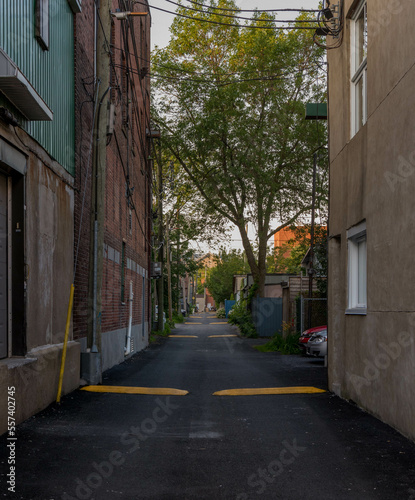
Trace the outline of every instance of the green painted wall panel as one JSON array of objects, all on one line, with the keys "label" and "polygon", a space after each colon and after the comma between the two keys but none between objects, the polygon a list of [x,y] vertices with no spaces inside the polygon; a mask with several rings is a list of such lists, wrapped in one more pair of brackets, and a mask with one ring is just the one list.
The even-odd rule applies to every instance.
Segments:
[{"label": "green painted wall panel", "polygon": [[[66,0],[49,0],[49,50],[43,50],[35,38],[35,0],[0,0],[0,45],[19,68],[53,112],[53,122],[22,122],[23,127],[69,172],[74,176],[74,57],[73,14]],[[4,98],[0,101],[5,102]]]}]

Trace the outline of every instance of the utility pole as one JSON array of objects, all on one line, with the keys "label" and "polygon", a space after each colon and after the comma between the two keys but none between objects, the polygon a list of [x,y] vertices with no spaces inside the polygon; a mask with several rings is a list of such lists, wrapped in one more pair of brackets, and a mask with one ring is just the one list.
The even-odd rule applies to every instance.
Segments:
[{"label": "utility pole", "polygon": [[83,378],[87,378],[89,383],[100,383],[102,378],[101,357],[101,329],[102,295],[103,255],[105,208],[106,158],[107,105],[110,88],[110,49],[107,44],[107,40],[110,40],[110,0],[100,0],[96,7],[101,21],[96,25],[96,84],[99,85],[97,108],[97,119],[95,124],[94,137],[92,193],[90,262],[89,299],[92,309],[91,313],[92,321],[88,321],[88,345],[89,351],[83,361]]},{"label": "utility pole", "polygon": [[167,267],[168,287],[168,310],[169,320],[172,321],[172,297],[171,274],[171,264],[170,247],[169,232],[170,230],[169,225],[167,222],[166,233],[166,263]]},{"label": "utility pole", "polygon": [[179,213],[179,209],[177,212],[177,229],[178,233],[177,248],[177,285],[176,283],[177,291],[177,313],[180,317],[181,312],[180,301],[180,289],[181,291],[180,282],[180,228]]},{"label": "utility pole", "polygon": [[163,225],[163,176],[161,160],[161,154],[157,162],[158,166],[158,224],[159,222],[158,231],[159,248],[158,253],[158,260],[160,264],[161,272],[161,277],[157,280],[158,302],[158,324],[157,328],[160,333],[164,330],[164,323],[163,318],[164,314],[164,288],[163,265],[164,256]]},{"label": "utility pole", "polygon": [[311,226],[310,233],[310,266],[308,270],[309,280],[309,295],[308,320],[308,328],[311,328],[312,316],[312,307],[313,301],[311,300],[313,296],[313,276],[315,271],[314,268],[314,232],[315,210],[316,183],[317,156],[316,151],[313,156],[313,173],[312,196]]}]

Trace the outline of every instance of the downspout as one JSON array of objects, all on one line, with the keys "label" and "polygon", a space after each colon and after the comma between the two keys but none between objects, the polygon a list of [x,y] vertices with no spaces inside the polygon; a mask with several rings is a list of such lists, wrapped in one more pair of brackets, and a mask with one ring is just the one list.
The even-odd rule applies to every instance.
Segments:
[{"label": "downspout", "polygon": [[132,352],[131,349],[131,342],[132,320],[132,316],[133,298],[134,294],[133,293],[133,283],[134,282],[130,281],[130,286],[129,307],[129,319],[125,351],[125,356],[127,356]]}]

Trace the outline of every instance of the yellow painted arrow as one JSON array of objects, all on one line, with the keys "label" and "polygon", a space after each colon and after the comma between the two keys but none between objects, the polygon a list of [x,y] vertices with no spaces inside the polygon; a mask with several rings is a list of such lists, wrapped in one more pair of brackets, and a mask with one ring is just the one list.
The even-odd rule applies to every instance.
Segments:
[{"label": "yellow painted arrow", "polygon": [[141,387],[119,386],[90,385],[82,388],[81,390],[90,392],[107,393],[132,394],[155,395],[172,395],[183,396],[188,394],[188,391],[170,388],[161,388]]},{"label": "yellow painted arrow", "polygon": [[221,335],[212,335],[207,338],[216,338],[233,337],[237,337],[237,335],[235,334],[225,334]]},{"label": "yellow painted arrow", "polygon": [[313,387],[278,387],[276,388],[256,388],[234,389],[224,390],[213,393],[213,395],[220,396],[237,396],[260,395],[270,395],[293,394],[304,394],[323,393],[327,391]]},{"label": "yellow painted arrow", "polygon": [[198,336],[192,335],[169,335],[170,338],[198,338]]}]

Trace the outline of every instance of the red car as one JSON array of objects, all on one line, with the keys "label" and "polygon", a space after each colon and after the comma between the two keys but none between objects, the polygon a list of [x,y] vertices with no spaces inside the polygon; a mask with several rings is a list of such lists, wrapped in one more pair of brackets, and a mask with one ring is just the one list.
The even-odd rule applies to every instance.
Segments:
[{"label": "red car", "polygon": [[311,336],[316,334],[324,330],[327,330],[327,326],[321,326],[317,327],[314,327],[304,331],[300,337],[299,340],[298,346],[300,349],[302,354],[306,354],[306,352],[307,344]]}]

